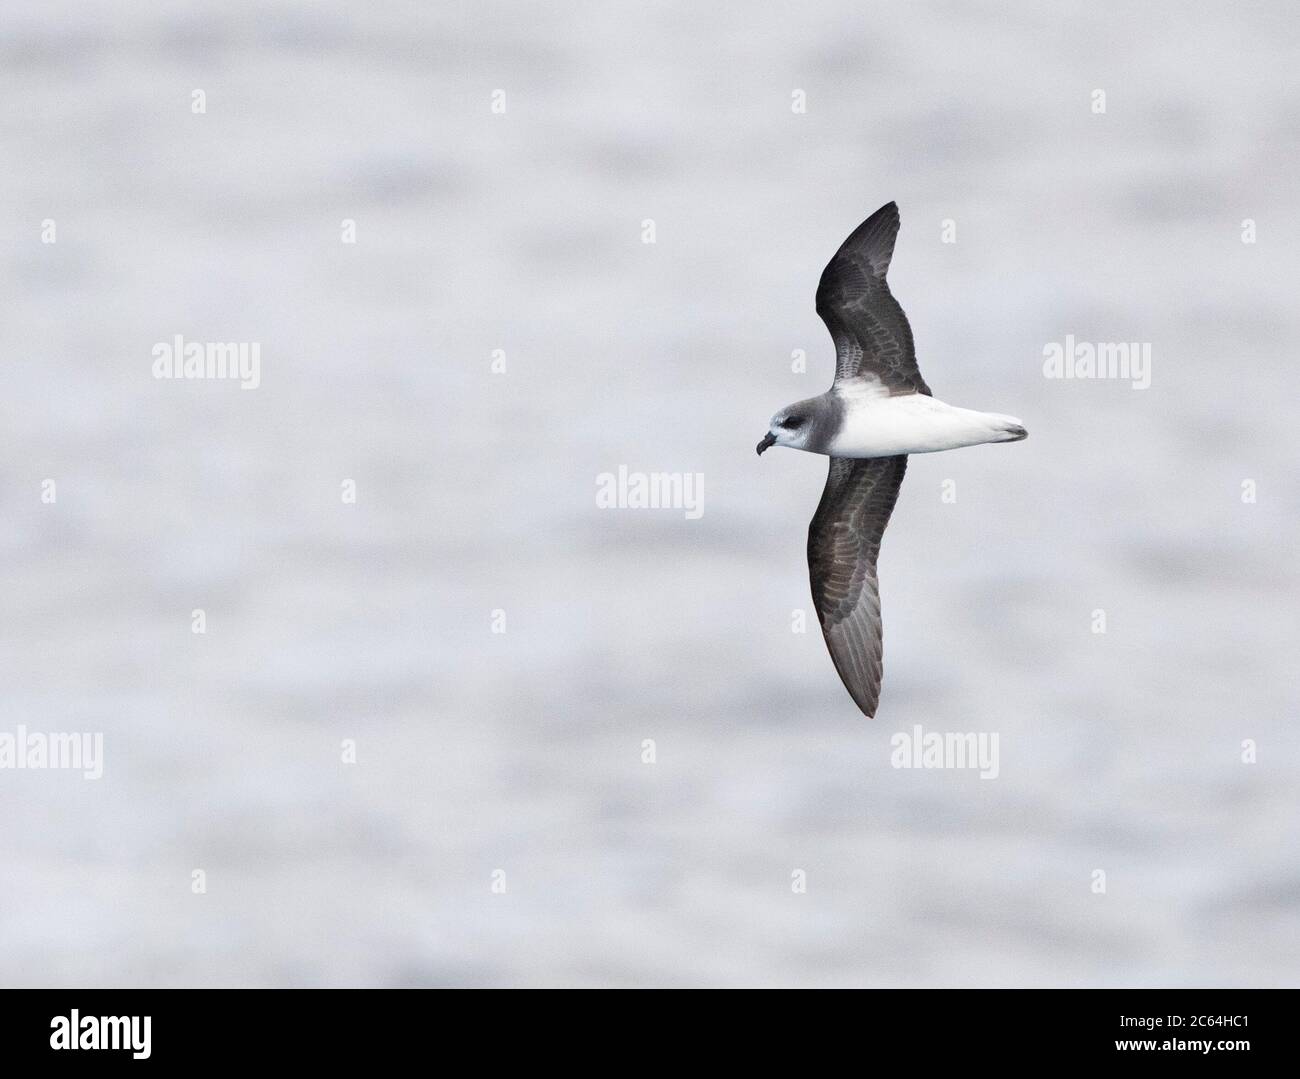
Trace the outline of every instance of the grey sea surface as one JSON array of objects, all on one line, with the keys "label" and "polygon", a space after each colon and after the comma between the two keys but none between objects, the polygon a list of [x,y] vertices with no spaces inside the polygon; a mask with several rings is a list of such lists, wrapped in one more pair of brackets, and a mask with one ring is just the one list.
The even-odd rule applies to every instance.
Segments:
[{"label": "grey sea surface", "polygon": [[[1300,984],[1297,483],[1300,30],[1292,4],[622,3],[7,3],[0,17],[0,358],[2,732],[101,732],[103,778],[57,769],[0,769],[0,983],[23,986],[852,986],[1275,986]],[[803,545],[827,465],[809,454],[753,452],[773,412],[830,384],[834,351],[812,305],[818,274],[845,234],[891,198],[904,221],[889,279],[914,328],[922,372],[942,400],[1022,417],[1028,441],[913,458],[881,556],[886,675],[878,718],[865,721],[838,682],[812,615]],[[177,336],[259,344],[261,383],[153,378],[153,348]],[[703,513],[597,506],[597,476],[626,470],[703,474]],[[999,773],[892,767],[893,738],[922,731],[997,733]],[[1066,341],[1149,345],[1150,381],[1044,378],[1044,348]]]}]

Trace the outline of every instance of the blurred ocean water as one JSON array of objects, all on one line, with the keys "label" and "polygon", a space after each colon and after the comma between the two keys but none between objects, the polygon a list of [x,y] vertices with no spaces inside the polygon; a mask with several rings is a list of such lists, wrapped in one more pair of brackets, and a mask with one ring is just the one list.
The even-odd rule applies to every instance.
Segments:
[{"label": "blurred ocean water", "polygon": [[[4,591],[1,730],[102,731],[105,776],[0,769],[0,976],[7,985],[1294,985],[1300,982],[1300,848],[1296,424],[1300,27],[1290,4],[790,4],[745,8],[666,4],[189,4],[13,3],[0,14],[0,230]],[[812,455],[752,452],[773,411],[830,383],[833,349],[811,303],[821,266],[860,219],[893,198],[904,221],[889,280],[913,323],[922,371],[941,399],[1023,417],[1029,441],[914,458],[881,554],[886,679],[878,719],[864,722],[839,684],[818,632],[791,633],[793,612],[810,608],[803,540],[826,470]],[[1000,776],[891,768],[891,736],[916,726],[1000,734]],[[261,384],[153,379],[151,348],[175,337],[260,343]],[[1149,343],[1152,385],[1044,378],[1043,347],[1066,340]],[[703,473],[704,513],[597,508],[596,476],[619,469]]]}]

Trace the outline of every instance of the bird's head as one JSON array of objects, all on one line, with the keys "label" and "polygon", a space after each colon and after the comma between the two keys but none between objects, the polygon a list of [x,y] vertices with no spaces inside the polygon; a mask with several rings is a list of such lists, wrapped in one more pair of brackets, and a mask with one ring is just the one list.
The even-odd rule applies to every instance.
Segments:
[{"label": "bird's head", "polygon": [[812,427],[812,412],[802,402],[783,409],[773,416],[770,422],[769,431],[757,445],[757,452],[760,456],[765,450],[774,445],[788,446],[799,449],[806,448]]}]

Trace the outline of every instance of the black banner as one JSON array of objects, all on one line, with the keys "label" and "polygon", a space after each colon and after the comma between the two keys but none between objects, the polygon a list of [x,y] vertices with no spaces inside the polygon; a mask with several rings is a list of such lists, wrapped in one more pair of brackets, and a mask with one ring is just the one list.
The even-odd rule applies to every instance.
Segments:
[{"label": "black banner", "polygon": [[668,993],[624,995],[578,991],[582,999],[553,1001],[554,1010],[508,993],[399,990],[48,990],[6,993],[0,1016],[0,1038],[7,1064],[152,1069],[254,1063],[318,1064],[323,1067],[397,1065],[416,1055],[433,1063],[474,1056],[487,1064],[521,1054],[532,1062],[575,1053],[617,1067],[661,1052],[666,1060],[720,1052],[735,1062],[755,1053],[763,1062],[817,1063],[826,1052],[851,1053],[863,1064],[885,1058],[925,1065],[947,1061],[975,1066],[997,1063],[1068,1065],[1135,1058],[1145,1066],[1203,1060],[1216,1069],[1282,1063],[1292,1059],[1295,993],[1239,990],[954,991],[869,991],[834,993],[749,993],[744,1001],[729,1000],[716,1012]]}]

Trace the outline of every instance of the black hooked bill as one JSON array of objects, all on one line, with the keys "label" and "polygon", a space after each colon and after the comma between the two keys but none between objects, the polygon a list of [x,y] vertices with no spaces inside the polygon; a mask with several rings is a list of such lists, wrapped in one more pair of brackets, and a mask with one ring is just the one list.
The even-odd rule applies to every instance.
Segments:
[{"label": "black hooked bill", "polygon": [[769,431],[758,444],[756,448],[757,454],[761,456],[765,450],[776,443],[776,436]]}]

